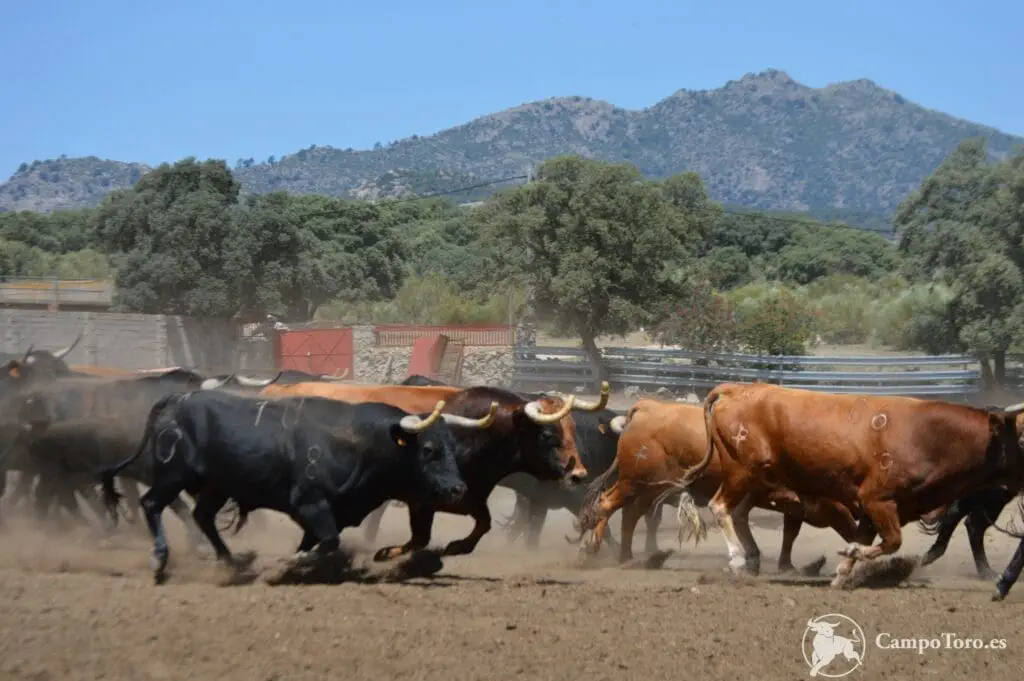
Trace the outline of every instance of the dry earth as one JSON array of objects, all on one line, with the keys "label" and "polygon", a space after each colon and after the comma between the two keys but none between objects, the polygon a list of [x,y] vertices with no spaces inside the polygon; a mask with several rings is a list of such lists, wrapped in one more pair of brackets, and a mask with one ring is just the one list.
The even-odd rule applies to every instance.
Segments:
[{"label": "dry earth", "polygon": [[[9,514],[0,535],[0,679],[36,681],[186,679],[278,681],[325,679],[665,679],[809,679],[800,644],[809,618],[828,613],[843,613],[860,623],[868,643],[862,666],[846,679],[952,679],[978,675],[988,681],[1019,678],[1022,642],[1018,627],[1024,608],[1024,585],[1003,603],[990,603],[991,584],[975,579],[964,530],[959,529],[945,558],[912,576],[910,587],[837,592],[811,583],[778,583],[773,572],[780,539],[779,516],[761,512],[755,533],[764,553],[765,574],[755,580],[730,578],[720,572],[725,560],[721,535],[713,528],[706,543],[673,554],[660,569],[629,569],[610,564],[585,569],[575,566],[575,549],[563,540],[571,518],[565,511],[549,515],[540,550],[530,553],[495,528],[472,555],[446,559],[438,575],[396,583],[348,583],[271,586],[261,579],[241,586],[219,586],[217,568],[188,552],[181,523],[165,513],[172,549],[172,577],[164,586],[154,586],[148,570],[149,542],[144,527],[130,526],[114,539],[101,542],[87,529],[45,532]],[[299,533],[282,515],[266,514],[264,527],[251,526],[227,540],[234,550],[257,549],[256,572],[267,576],[298,543]],[[1005,650],[890,651],[876,647],[874,638],[885,631],[896,637],[934,637],[948,631],[964,637],[1006,638]],[[833,570],[842,541],[830,532],[805,528],[797,542],[795,560],[799,565],[825,553]],[[405,509],[390,507],[376,544],[402,542],[407,536]],[[468,518],[438,515],[434,544],[462,536],[472,525]],[[987,542],[992,566],[1002,570],[1014,546],[1008,538],[993,531]],[[677,548],[675,515],[667,512],[660,538],[661,548]],[[918,555],[930,540],[909,526],[903,554]],[[499,488],[490,500],[497,519],[510,509],[511,494]],[[352,546],[362,546],[362,530],[349,530],[343,535]],[[642,547],[642,523],[635,547]]]}]

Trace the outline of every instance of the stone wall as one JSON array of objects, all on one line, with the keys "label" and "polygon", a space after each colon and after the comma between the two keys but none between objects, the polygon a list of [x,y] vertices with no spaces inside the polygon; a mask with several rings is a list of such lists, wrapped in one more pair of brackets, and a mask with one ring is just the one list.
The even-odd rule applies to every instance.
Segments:
[{"label": "stone wall", "polygon": [[[33,344],[37,349],[57,350],[71,344],[79,333],[83,334],[80,342],[65,359],[68,364],[97,365],[132,370],[172,366],[186,366],[209,372],[231,371],[242,367],[241,360],[247,354],[239,341],[236,326],[227,320],[190,318],[179,316],[78,312],[65,311],[54,313],[47,311],[0,309],[0,352],[22,354]],[[249,364],[243,368],[263,368]]]},{"label": "stone wall", "polygon": [[[370,344],[362,346],[356,340],[356,380],[365,383],[400,383],[407,377],[408,367],[412,351],[409,347],[389,348],[375,347]],[[467,385],[482,385],[507,386],[513,372],[512,353],[511,348],[491,347],[466,347],[462,373],[462,384]]]}]

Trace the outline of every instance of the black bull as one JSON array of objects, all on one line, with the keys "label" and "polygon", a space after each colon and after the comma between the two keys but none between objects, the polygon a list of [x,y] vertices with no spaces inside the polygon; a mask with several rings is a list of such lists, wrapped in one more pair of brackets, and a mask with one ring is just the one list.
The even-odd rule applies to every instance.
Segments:
[{"label": "black bull", "polygon": [[[610,421],[620,414],[612,410],[604,409],[597,412],[573,412],[572,417],[576,425],[576,447],[588,474],[581,485],[568,487],[553,481],[541,480],[524,473],[514,473],[502,479],[497,485],[514,491],[516,499],[512,514],[505,524],[510,542],[514,542],[525,533],[527,547],[536,549],[548,511],[565,508],[575,515],[583,502],[587,486],[609,468],[615,459],[619,435],[610,429]],[[660,505],[646,513],[646,551],[657,552],[657,533],[661,518]],[[367,542],[375,542],[387,505],[374,510],[367,518],[364,527],[364,537]],[[428,386],[449,384],[423,375],[414,375],[405,379],[400,385]],[[515,393],[524,399],[530,400],[542,397],[545,393]],[[615,540],[608,536],[607,541],[614,549]],[[669,499],[663,503],[671,504],[673,500]],[[614,482],[614,474],[609,482]]]},{"label": "black bull", "polygon": [[[0,463],[0,471],[10,467],[30,476],[39,475],[40,481],[36,494],[36,505],[41,515],[45,513],[55,497],[72,513],[77,513],[77,504],[72,505],[76,488],[89,501],[92,496],[95,469],[122,459],[134,449],[150,405],[167,394],[195,389],[202,381],[202,376],[186,370],[173,370],[163,374],[123,379],[63,378],[21,390],[8,404],[17,407],[18,426]],[[124,471],[123,478],[149,485],[152,472],[147,465],[141,463]],[[195,543],[199,538],[184,502],[176,499],[172,508],[185,523]],[[133,484],[126,487],[134,491]]]},{"label": "black bull", "polygon": [[338,549],[340,528],[358,525],[369,511],[391,498],[409,503],[456,502],[467,492],[455,461],[454,440],[449,426],[479,429],[492,425],[497,404],[480,420],[442,416],[443,401],[427,418],[411,415],[395,407],[374,403],[352,404],[319,398],[292,398],[263,400],[213,391],[170,395],[155,403],[148,417],[143,438],[133,456],[99,473],[108,506],[118,503],[112,479],[150,448],[153,465],[153,484],[142,498],[143,511],[154,539],[153,568],[157,581],[162,581],[169,554],[161,519],[162,510],[184,490],[198,499],[192,515],[224,564],[239,566],[217,531],[215,516],[228,500],[234,498],[243,514],[260,507],[281,512],[293,519],[304,531],[297,561],[302,563]]}]

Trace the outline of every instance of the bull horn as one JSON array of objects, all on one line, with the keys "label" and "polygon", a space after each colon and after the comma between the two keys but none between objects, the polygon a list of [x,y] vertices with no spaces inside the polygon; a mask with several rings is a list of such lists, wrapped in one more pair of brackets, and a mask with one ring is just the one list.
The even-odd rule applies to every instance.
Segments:
[{"label": "bull horn", "polygon": [[441,412],[445,405],[445,401],[438,401],[432,413],[426,419],[422,419],[417,415],[408,415],[402,418],[399,423],[400,427],[407,432],[412,433],[419,433],[424,431],[438,421],[441,417]]},{"label": "bull horn", "polygon": [[240,375],[235,375],[235,380],[241,385],[247,387],[264,387],[274,382],[280,374],[277,376],[264,380],[250,378]]},{"label": "bull horn", "polygon": [[610,384],[606,381],[602,381],[600,389],[600,399],[596,402],[589,402],[577,399],[573,408],[578,411],[593,412],[599,411],[605,408],[608,403],[610,396]]},{"label": "bull horn", "polygon": [[56,351],[52,353],[55,358],[61,359],[65,357],[70,351],[74,349],[80,341],[84,333],[80,332],[77,336],[73,343],[66,348]]},{"label": "bull horn", "polygon": [[30,344],[22,360],[22,363],[26,363],[28,360],[31,354],[34,349],[34,344]]},{"label": "bull horn", "polygon": [[496,419],[496,416],[499,406],[497,402],[492,401],[490,405],[489,412],[485,416],[478,419],[474,419],[451,414],[442,414],[441,417],[447,425],[457,427],[476,429],[485,429],[490,427]]},{"label": "bull horn", "polygon": [[613,418],[610,422],[610,427],[613,432],[617,434],[621,434],[627,425],[626,420],[627,422],[626,416],[620,415]]},{"label": "bull horn", "polygon": [[345,368],[344,372],[339,375],[321,375],[321,380],[326,381],[338,381],[345,380],[349,373],[349,369]]},{"label": "bull horn", "polygon": [[231,377],[230,375],[227,377],[222,379],[214,378],[209,378],[202,381],[199,387],[203,390],[211,390],[216,389],[226,384]]},{"label": "bull horn", "polygon": [[1024,402],[1021,402],[1002,408],[1002,412],[1010,414],[1016,414],[1024,412]]},{"label": "bull horn", "polygon": [[575,395],[570,395],[562,408],[554,414],[544,414],[541,410],[541,406],[539,401],[531,401],[525,405],[524,411],[529,418],[534,422],[541,425],[547,425],[556,423],[569,414],[573,407],[576,397]]}]

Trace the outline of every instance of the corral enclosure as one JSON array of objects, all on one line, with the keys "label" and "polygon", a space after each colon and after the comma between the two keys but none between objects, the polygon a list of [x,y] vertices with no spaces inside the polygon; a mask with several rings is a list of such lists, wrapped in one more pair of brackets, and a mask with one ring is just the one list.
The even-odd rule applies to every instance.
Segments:
[{"label": "corral enclosure", "polygon": [[[0,620],[0,679],[323,679],[343,669],[353,678],[491,678],[500,673],[522,678],[654,679],[681,675],[702,678],[807,678],[800,644],[808,618],[831,613],[847,614],[863,627],[869,642],[864,666],[850,678],[955,678],[985,670],[986,680],[1017,678],[1018,642],[1012,635],[1022,599],[1016,592],[998,606],[988,603],[991,584],[976,579],[963,528],[957,530],[946,556],[914,576],[909,588],[832,592],[816,582],[781,582],[774,573],[782,517],[765,511],[752,514],[766,569],[758,580],[721,576],[726,548],[714,527],[706,544],[683,547],[659,569],[615,565],[613,550],[585,569],[576,564],[576,549],[562,538],[572,532],[568,511],[550,511],[538,551],[510,543],[498,523],[512,512],[512,495],[499,487],[488,501],[496,525],[472,555],[447,558],[441,574],[397,584],[328,583],[272,587],[259,582],[238,588],[223,588],[215,566],[190,554],[180,522],[166,513],[175,577],[165,587],[153,587],[147,562],[151,545],[143,524],[102,541],[88,530],[41,528],[12,517],[0,531],[0,592],[8,603]],[[510,329],[368,326],[290,330],[291,340],[253,364],[247,341],[234,324],[169,316],[3,311],[0,315],[2,350],[22,353],[29,343],[52,351],[85,334],[67,361],[134,369],[189,365],[208,371],[269,369],[286,358],[297,369],[319,371],[351,365],[357,381],[398,382],[405,376],[414,339],[444,333],[465,344],[464,384],[522,381],[522,388],[593,391],[594,370],[578,348],[551,346],[511,347]],[[786,358],[716,357],[674,350],[608,346],[604,351],[616,388],[699,390],[720,380],[768,380],[832,391],[841,383],[859,392],[915,392],[953,398],[976,394],[980,372],[972,357],[875,356]],[[285,517],[258,511],[268,522],[225,537],[233,550],[257,549],[259,574],[267,574],[294,549],[300,533]],[[925,654],[872,647],[881,631],[897,636],[933,636],[948,632],[987,639],[1009,636],[1007,650],[935,651]],[[844,542],[831,531],[805,527],[795,545],[797,565],[824,554],[831,569]],[[409,533],[406,509],[389,508],[376,546],[406,541]],[[439,513],[431,545],[438,546],[467,534],[471,520]],[[1014,542],[991,530],[986,541],[993,567],[1006,565]],[[911,526],[904,528],[904,555],[919,555],[932,541]],[[666,513],[659,540],[662,549],[677,548],[675,513]],[[341,535],[366,561],[369,549],[356,528]],[[621,409],[631,402],[619,393],[612,407]]]}]

